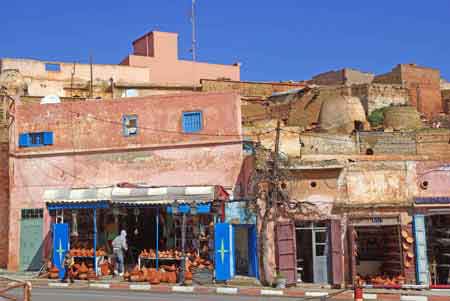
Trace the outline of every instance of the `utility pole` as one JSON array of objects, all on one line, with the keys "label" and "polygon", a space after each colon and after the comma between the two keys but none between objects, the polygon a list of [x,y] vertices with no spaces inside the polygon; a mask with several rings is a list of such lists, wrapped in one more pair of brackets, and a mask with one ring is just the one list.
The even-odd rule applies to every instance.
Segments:
[{"label": "utility pole", "polygon": [[197,0],[192,0],[191,13],[192,34],[192,50],[191,48],[192,54],[192,60],[195,62],[197,60],[196,47],[196,42],[197,44],[196,37],[196,20],[195,5],[195,1]]},{"label": "utility pole", "polygon": [[89,60],[90,66],[90,92],[89,94],[90,98],[93,98],[93,58],[91,53]]},{"label": "utility pole", "polygon": [[275,149],[273,162],[272,175],[273,186],[274,188],[272,191],[273,203],[275,203],[271,205],[277,205],[278,203],[278,169],[279,149],[280,139],[281,123],[279,118],[277,121],[276,133],[275,144]]}]

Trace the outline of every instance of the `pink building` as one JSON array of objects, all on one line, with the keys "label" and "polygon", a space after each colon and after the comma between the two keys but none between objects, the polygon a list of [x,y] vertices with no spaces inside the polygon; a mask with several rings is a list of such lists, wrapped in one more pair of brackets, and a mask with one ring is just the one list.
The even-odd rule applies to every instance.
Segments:
[{"label": "pink building", "polygon": [[[232,93],[191,93],[191,94],[145,97],[117,101],[113,100],[71,102],[55,104],[16,104],[14,111],[15,120],[11,130],[9,167],[10,195],[8,266],[10,270],[26,269],[32,261],[41,260],[43,255],[48,255],[49,230],[53,219],[46,207],[45,193],[64,189],[69,191],[79,188],[100,189],[123,183],[143,184],[153,186],[220,186],[231,192],[237,183],[241,169],[243,155],[242,150],[240,97]],[[23,224],[29,218],[40,221],[39,223]]]},{"label": "pink building", "polygon": [[146,34],[133,42],[133,53],[124,59],[121,64],[136,67],[144,67],[149,68],[150,76],[150,82],[162,85],[187,85],[185,86],[200,85],[200,79],[226,79],[236,81],[240,80],[240,64],[227,65],[223,65],[183,60],[179,60],[178,55],[178,33],[173,33],[153,31]]}]

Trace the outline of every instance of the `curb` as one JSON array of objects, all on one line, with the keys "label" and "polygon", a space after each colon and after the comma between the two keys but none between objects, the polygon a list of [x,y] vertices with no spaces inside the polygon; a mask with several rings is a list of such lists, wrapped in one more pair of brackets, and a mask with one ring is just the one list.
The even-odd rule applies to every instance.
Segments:
[{"label": "curb", "polygon": [[[72,284],[66,283],[50,282],[46,284],[35,284],[36,287],[41,287],[73,289],[77,289],[84,288],[105,290],[109,289],[137,291],[144,291],[156,293],[176,293],[206,295],[208,294],[225,295],[259,296],[292,298],[297,297],[328,297],[328,300],[353,300],[354,296],[352,291],[346,291],[338,293],[317,290],[313,291],[298,289],[281,289],[259,288],[247,287],[243,288],[233,287],[204,287],[204,286],[154,285],[138,283],[78,283]],[[363,300],[388,301],[450,301],[450,293],[443,295],[412,295],[418,292],[410,292],[413,294],[407,294],[400,292],[392,292],[387,293],[363,293]],[[441,290],[433,290],[428,293],[438,292]]]}]

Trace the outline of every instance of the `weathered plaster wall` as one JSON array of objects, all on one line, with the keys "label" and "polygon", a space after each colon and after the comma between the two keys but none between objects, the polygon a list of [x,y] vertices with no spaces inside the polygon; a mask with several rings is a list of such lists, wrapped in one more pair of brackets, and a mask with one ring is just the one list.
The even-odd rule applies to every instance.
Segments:
[{"label": "weathered plaster wall", "polygon": [[314,84],[321,85],[347,85],[358,84],[369,83],[374,79],[374,74],[370,73],[362,72],[361,71],[349,68],[345,68],[340,70],[330,71],[314,76],[310,82]]},{"label": "weathered plaster wall", "polygon": [[[85,101],[43,105],[37,104],[20,105],[16,106],[16,140],[20,132],[54,131],[54,145],[37,148],[17,148],[16,152],[23,153],[67,151],[71,152],[96,149],[127,148],[136,148],[177,144],[210,143],[240,140],[241,127],[240,100],[238,96],[232,93],[193,93],[184,95],[156,96],[105,101]],[[195,134],[184,134],[182,128],[182,113],[186,111],[202,111],[203,119],[203,130]],[[138,134],[134,136],[124,137],[122,125],[122,116],[132,114],[138,114]]]},{"label": "weathered plaster wall", "polygon": [[417,173],[417,180],[416,184],[418,197],[450,197],[450,161],[427,161],[425,162],[418,162],[416,167]]},{"label": "weathered plaster wall", "polygon": [[5,268],[7,264],[8,252],[8,234],[7,236],[9,225],[9,166],[8,161],[9,145],[6,143],[1,143],[0,146],[0,211],[0,229],[0,267]]},{"label": "weathered plaster wall", "polygon": [[384,205],[402,206],[410,204],[413,193],[410,189],[409,185],[413,182],[415,175],[414,165],[406,161],[399,161],[395,162],[389,161],[379,161],[365,162],[364,161],[349,164],[346,176],[348,197],[347,205],[366,206],[371,206],[375,207]]},{"label": "weathered plaster wall", "polygon": [[[85,89],[85,93],[88,93],[87,84],[90,80],[90,64],[75,64],[75,69],[73,63],[49,61],[43,61],[27,59],[18,59],[6,58],[1,60],[2,71],[8,69],[17,69],[23,77],[28,87],[28,95],[36,96],[57,95],[61,97],[66,96],[71,96],[70,91],[72,72],[75,70],[74,79],[75,87],[82,85]],[[93,64],[93,75],[94,81],[97,86],[101,82],[108,84],[111,78],[116,82],[137,83],[150,83],[150,72],[148,68],[118,65],[109,65]],[[45,63],[60,64],[60,71],[45,71]],[[74,91],[75,95],[80,94],[80,91]]]}]

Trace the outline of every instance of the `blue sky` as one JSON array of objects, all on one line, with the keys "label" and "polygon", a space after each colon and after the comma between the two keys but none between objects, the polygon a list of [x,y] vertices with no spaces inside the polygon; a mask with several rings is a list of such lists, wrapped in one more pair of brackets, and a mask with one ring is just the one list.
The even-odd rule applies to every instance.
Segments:
[{"label": "blue sky", "polygon": [[[199,60],[220,63],[242,62],[242,80],[297,80],[306,79],[317,73],[344,67],[350,67],[377,73],[387,72],[398,63],[415,63],[440,69],[443,77],[450,79],[450,0],[421,1],[417,0],[379,0],[375,1],[337,0],[310,1],[298,0],[227,0],[197,0]],[[119,63],[131,50],[131,42],[144,33],[153,29],[180,33],[180,57],[190,58],[190,0],[132,0],[128,1],[84,0],[73,1],[35,0],[13,1],[2,0],[0,27],[0,57],[27,57],[52,60],[73,61],[87,61],[89,54],[93,54],[96,63]]]}]

